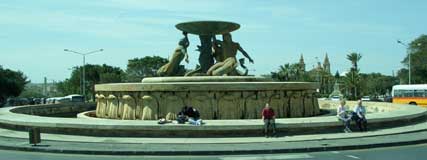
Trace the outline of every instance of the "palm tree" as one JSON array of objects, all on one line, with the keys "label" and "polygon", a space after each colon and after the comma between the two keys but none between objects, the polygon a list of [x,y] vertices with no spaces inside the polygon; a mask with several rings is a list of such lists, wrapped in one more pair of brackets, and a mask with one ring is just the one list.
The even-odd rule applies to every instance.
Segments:
[{"label": "palm tree", "polygon": [[282,65],[279,66],[278,76],[280,80],[285,81],[289,81],[292,73],[291,68],[289,63]]},{"label": "palm tree", "polygon": [[359,71],[357,63],[362,57],[360,53],[353,52],[347,55],[347,59],[352,62],[352,67],[350,71],[346,76],[345,82],[346,82],[348,88],[352,91],[353,97],[355,100],[357,97],[357,89],[358,89],[360,85],[359,81],[360,83]]},{"label": "palm tree", "polygon": [[343,76],[343,81],[346,87],[350,92],[352,95],[351,99],[356,99],[358,94],[357,89],[359,88],[360,84],[361,78],[359,74],[358,70],[352,70],[346,74],[344,78]]},{"label": "palm tree", "polygon": [[290,66],[293,80],[296,81],[303,81],[303,73],[304,75],[303,71],[298,63],[295,63]]},{"label": "palm tree", "polygon": [[297,63],[293,64],[286,63],[288,64],[280,65],[279,67],[279,71],[278,69],[277,75],[278,79],[282,81],[291,81],[300,80],[302,74],[299,68],[300,68],[298,64]]},{"label": "palm tree", "polygon": [[352,66],[352,68],[356,70],[358,70],[358,62],[362,57],[360,53],[353,52],[349,54],[348,53],[347,58],[350,62],[351,60]]}]

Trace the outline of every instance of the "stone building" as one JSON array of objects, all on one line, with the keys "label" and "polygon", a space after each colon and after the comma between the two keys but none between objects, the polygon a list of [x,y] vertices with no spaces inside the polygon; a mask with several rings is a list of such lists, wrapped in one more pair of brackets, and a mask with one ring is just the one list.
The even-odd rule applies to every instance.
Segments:
[{"label": "stone building", "polygon": [[303,55],[302,53],[299,61],[299,66],[301,71],[303,72],[307,71],[305,69],[306,66],[304,60]]},{"label": "stone building", "polygon": [[[326,52],[325,57],[323,63],[323,65],[321,62],[317,62],[317,66],[312,69],[313,70],[308,71],[312,76],[314,81],[319,82],[320,86],[319,90],[320,94],[327,95],[328,95],[333,91],[334,79],[333,75],[331,73],[330,64],[331,66],[328,55]],[[300,66],[304,66],[305,68],[305,64],[304,62],[302,54],[299,62]]]}]

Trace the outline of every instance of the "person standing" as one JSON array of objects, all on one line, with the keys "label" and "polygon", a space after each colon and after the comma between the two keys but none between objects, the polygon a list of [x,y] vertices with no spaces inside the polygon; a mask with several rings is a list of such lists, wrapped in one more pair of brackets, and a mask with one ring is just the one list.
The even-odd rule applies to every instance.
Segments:
[{"label": "person standing", "polygon": [[366,116],[366,110],[364,106],[362,104],[362,100],[358,100],[358,102],[356,106],[355,106],[353,111],[355,116],[356,123],[360,131],[367,131],[367,120],[365,114]]},{"label": "person standing", "polygon": [[274,110],[270,107],[268,103],[267,102],[263,110],[262,111],[262,119],[264,123],[264,133],[265,137],[269,137],[268,131],[271,127],[272,131],[272,135],[275,136],[276,136],[275,116],[275,114]]}]

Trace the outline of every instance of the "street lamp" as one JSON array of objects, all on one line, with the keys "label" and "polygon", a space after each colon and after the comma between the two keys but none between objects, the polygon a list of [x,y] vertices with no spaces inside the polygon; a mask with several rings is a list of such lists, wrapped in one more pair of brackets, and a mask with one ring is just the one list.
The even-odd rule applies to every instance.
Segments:
[{"label": "street lamp", "polygon": [[[405,43],[399,40],[397,40],[397,44],[398,43],[408,48],[407,50],[408,58],[408,65],[409,63],[408,72],[410,73],[408,73],[409,75],[408,80],[409,82],[407,83],[411,84],[411,54],[412,54],[410,50],[408,49],[410,49],[408,45],[408,44]],[[417,46],[421,46],[421,43],[418,43]]]},{"label": "street lamp", "polygon": [[82,78],[82,94],[84,98],[85,96],[85,56],[88,55],[99,52],[103,51],[103,49],[101,49],[85,53],[82,53],[67,49],[64,49],[65,52],[69,52],[78,54],[82,56],[83,58],[83,62],[82,71],[83,69],[82,73],[83,71]]}]

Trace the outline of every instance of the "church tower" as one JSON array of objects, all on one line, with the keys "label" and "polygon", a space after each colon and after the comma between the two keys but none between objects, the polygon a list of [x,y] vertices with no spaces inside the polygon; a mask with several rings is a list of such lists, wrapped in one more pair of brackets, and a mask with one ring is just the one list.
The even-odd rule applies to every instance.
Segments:
[{"label": "church tower", "polygon": [[302,53],[299,61],[299,66],[301,70],[301,71],[305,72],[305,65],[303,55]]},{"label": "church tower", "polygon": [[330,64],[328,56],[327,52],[323,63],[323,68],[325,72],[330,74],[331,73],[330,68]]}]

